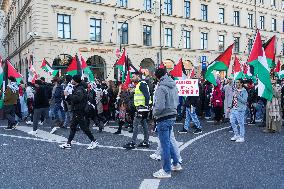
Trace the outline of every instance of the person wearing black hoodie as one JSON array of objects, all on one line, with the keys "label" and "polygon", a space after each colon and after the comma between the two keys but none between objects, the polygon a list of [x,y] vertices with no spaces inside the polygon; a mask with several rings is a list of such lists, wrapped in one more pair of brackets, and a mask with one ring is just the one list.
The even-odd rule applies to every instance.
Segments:
[{"label": "person wearing black hoodie", "polygon": [[38,124],[38,123],[42,116],[47,123],[48,124],[50,123],[49,114],[49,105],[48,90],[41,80],[36,80],[35,83],[35,90],[34,101],[33,108],[34,106],[33,123],[33,131],[29,132],[29,134],[35,135],[37,134]]},{"label": "person wearing black hoodie", "polygon": [[64,90],[64,95],[69,95],[71,101],[72,119],[71,118],[70,132],[67,143],[60,145],[60,148],[65,149],[71,149],[71,143],[74,138],[75,135],[77,130],[77,125],[79,124],[81,129],[88,137],[91,141],[91,143],[88,147],[87,149],[90,150],[96,148],[98,145],[89,127],[87,126],[85,116],[85,109],[87,105],[87,94],[86,90],[82,84],[81,81],[81,77],[80,75],[76,75],[72,77],[73,90],[72,94],[67,94],[66,90],[65,92]]}]

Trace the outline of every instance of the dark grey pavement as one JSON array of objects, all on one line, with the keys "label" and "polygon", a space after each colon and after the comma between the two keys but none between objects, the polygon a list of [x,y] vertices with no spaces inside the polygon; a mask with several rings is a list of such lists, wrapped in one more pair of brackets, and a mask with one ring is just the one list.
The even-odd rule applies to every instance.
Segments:
[{"label": "dark grey pavement", "polygon": [[[90,151],[86,150],[86,146],[80,145],[73,145],[71,150],[63,150],[58,147],[59,143],[33,140],[37,138],[19,130],[6,131],[0,126],[0,188],[91,188],[138,189],[144,179],[153,179],[152,173],[160,168],[161,163],[150,159],[149,156],[153,151],[130,151],[114,148],[101,147]],[[261,132],[261,128],[254,126],[246,126],[246,142],[238,144],[229,140],[232,134],[225,129],[205,136],[194,142],[182,151],[183,165],[183,171],[176,173],[172,173],[172,179],[160,180],[159,189],[169,189],[176,188],[180,189],[199,188],[284,188],[284,138],[283,131],[279,134],[265,134]],[[120,147],[131,139],[125,136],[118,136],[107,132],[99,133],[94,129],[95,135],[100,145],[107,146]],[[175,126],[176,139],[181,142],[186,142],[198,136],[191,134],[178,134],[177,130],[183,126],[180,124]],[[202,121],[204,128],[203,134],[229,125],[213,126],[209,123]],[[90,142],[82,132],[78,132],[75,137],[76,141],[86,145]],[[67,137],[70,130],[61,129],[54,134]],[[149,150],[154,150],[158,146],[154,142]],[[41,130],[50,131],[49,127],[40,127]],[[6,122],[0,121],[3,127]]]}]

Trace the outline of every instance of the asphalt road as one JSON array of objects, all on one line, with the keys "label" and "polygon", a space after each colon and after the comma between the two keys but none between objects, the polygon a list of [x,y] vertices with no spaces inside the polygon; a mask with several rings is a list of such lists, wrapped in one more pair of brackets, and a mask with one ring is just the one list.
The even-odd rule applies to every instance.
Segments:
[{"label": "asphalt road", "polygon": [[[149,155],[153,153],[157,146],[155,133],[153,137],[150,149],[128,151],[120,148],[131,139],[127,134],[118,136],[110,133],[116,131],[111,127],[107,127],[105,132],[100,133],[95,129],[93,131],[101,146],[91,151],[86,150],[88,139],[81,131],[76,134],[75,139],[77,144],[72,145],[72,150],[63,150],[59,148],[60,138],[68,137],[69,130],[60,129],[54,133],[55,138],[51,139],[44,131],[51,131],[47,126],[38,128],[44,132],[40,137],[30,135],[26,132],[32,129],[22,123],[17,130],[9,131],[3,130],[7,122],[0,121],[0,136],[0,188],[22,188],[26,189],[33,188],[74,188],[123,189],[136,189],[145,187],[142,183],[153,178],[151,174],[161,168],[161,162],[150,160]],[[232,134],[225,128],[230,125],[215,126],[202,120],[203,130],[202,135],[196,136],[191,133],[178,135],[177,130],[181,128],[183,124],[176,124],[175,129],[176,138],[182,145],[183,171],[176,173],[172,173],[172,178],[164,180],[153,180],[149,183],[158,183],[158,189],[221,188],[266,188],[273,189],[284,188],[284,133],[266,134],[261,132],[262,128],[255,126],[246,126],[246,143],[237,143],[229,141]],[[155,189],[155,185],[149,185],[149,189]],[[115,126],[116,122],[110,125]]]}]

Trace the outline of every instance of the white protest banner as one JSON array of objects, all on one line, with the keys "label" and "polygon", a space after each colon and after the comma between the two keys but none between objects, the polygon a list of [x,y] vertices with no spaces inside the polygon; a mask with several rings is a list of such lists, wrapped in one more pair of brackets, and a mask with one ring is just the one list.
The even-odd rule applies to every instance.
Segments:
[{"label": "white protest banner", "polygon": [[179,92],[179,96],[199,96],[199,92],[198,79],[189,79],[185,80],[177,80],[175,81]]}]

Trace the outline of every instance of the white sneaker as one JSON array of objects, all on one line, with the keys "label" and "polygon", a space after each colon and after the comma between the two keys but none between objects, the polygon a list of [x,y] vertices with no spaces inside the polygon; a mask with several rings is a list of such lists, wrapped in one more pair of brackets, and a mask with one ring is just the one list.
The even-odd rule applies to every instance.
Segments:
[{"label": "white sneaker", "polygon": [[50,134],[53,134],[57,129],[55,126],[50,132]]},{"label": "white sneaker", "polygon": [[31,121],[27,121],[26,124],[28,125],[32,125],[34,123]]},{"label": "white sneaker", "polygon": [[92,143],[88,146],[87,150],[91,150],[97,147],[98,146],[98,142],[95,141],[91,142]]},{"label": "white sneaker", "polygon": [[35,135],[37,135],[37,129],[36,131],[32,131],[28,132],[28,134]]},{"label": "white sneaker", "polygon": [[244,138],[243,137],[239,137],[235,142],[242,143],[240,142],[245,142]]},{"label": "white sneaker", "polygon": [[172,165],[171,167],[172,171],[181,171],[182,169],[181,165],[178,163],[176,166]]},{"label": "white sneaker", "polygon": [[43,123],[44,122],[39,121],[38,124],[39,125],[41,125],[42,127]]},{"label": "white sneaker", "polygon": [[154,173],[153,172],[153,177],[161,179],[166,178],[171,178],[171,173],[167,173],[162,169],[160,169],[160,170]]},{"label": "white sneaker", "polygon": [[151,159],[159,161],[161,160],[161,156],[155,153],[153,154],[151,154],[150,157]]},{"label": "white sneaker", "polygon": [[58,146],[62,149],[71,149],[71,144],[65,143],[61,145]]},{"label": "white sneaker", "polygon": [[209,120],[211,118],[209,117],[205,117],[206,120]]},{"label": "white sneaker", "polygon": [[231,141],[235,141],[240,137],[238,135],[234,135],[231,139]]},{"label": "white sneaker", "polygon": [[259,123],[264,121],[262,119],[258,119],[254,121],[257,122]]}]

